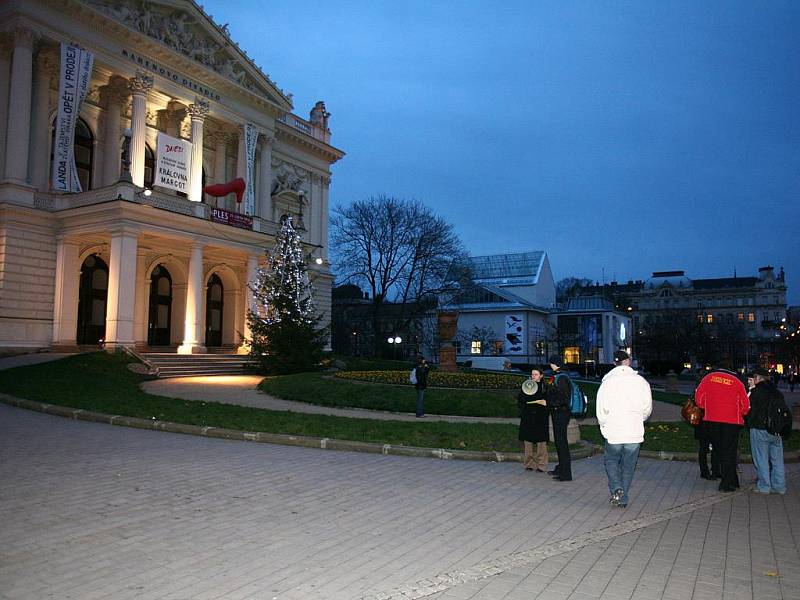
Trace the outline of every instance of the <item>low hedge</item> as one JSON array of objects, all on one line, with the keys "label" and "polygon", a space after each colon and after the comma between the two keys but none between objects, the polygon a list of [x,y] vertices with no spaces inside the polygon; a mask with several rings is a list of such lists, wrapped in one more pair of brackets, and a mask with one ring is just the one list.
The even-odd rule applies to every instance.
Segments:
[{"label": "low hedge", "polygon": [[[468,389],[485,389],[518,390],[526,377],[521,375],[486,373],[472,373],[431,371],[428,380],[428,386],[433,387]],[[337,371],[334,376],[341,379],[387,384],[409,384],[410,369],[405,371]]]}]

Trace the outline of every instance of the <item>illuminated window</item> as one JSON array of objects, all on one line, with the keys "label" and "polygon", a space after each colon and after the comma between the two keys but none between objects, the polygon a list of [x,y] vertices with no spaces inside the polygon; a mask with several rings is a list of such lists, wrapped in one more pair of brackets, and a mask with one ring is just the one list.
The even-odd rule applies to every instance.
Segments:
[{"label": "illuminated window", "polygon": [[503,352],[503,348],[504,344],[503,341],[498,340],[492,342],[493,348],[493,354],[495,355],[499,355]]},{"label": "illuminated window", "polygon": [[481,348],[482,344],[481,341],[475,340],[474,339],[471,343],[471,353],[474,354],[481,354]]},{"label": "illuminated window", "polygon": [[706,322],[709,324],[713,324],[714,320],[713,314],[710,314],[710,313],[706,315]]},{"label": "illuminated window", "polygon": [[697,317],[698,323],[700,323],[702,324],[704,320],[704,318],[702,314],[698,314]]},{"label": "illuminated window", "polygon": [[755,322],[755,313],[751,312],[749,313],[748,314],[748,322],[753,323]]},{"label": "illuminated window", "polygon": [[579,347],[567,347],[564,351],[564,362],[576,364],[580,363],[580,351]]},{"label": "illuminated window", "polygon": [[737,320],[740,321],[744,321],[744,313],[738,313],[737,316]]}]

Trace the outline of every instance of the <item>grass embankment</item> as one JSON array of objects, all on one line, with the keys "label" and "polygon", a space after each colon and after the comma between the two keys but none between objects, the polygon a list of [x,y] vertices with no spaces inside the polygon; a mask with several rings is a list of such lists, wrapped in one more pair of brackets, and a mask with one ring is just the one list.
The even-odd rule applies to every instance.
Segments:
[{"label": "grass embankment", "polygon": [[41,402],[105,413],[202,426],[209,426],[249,431],[257,431],[409,446],[486,451],[519,452],[516,425],[464,424],[423,421],[406,422],[359,419],[266,410],[215,403],[165,398],[144,393],[139,387],[143,377],[128,370],[126,365],[133,360],[125,355],[114,355],[101,352],[74,356],[48,363],[0,371],[0,391],[19,397]]}]

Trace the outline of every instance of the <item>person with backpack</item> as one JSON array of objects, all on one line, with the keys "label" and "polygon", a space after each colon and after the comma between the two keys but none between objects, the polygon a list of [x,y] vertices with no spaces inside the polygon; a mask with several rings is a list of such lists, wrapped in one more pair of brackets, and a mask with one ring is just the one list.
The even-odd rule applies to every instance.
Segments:
[{"label": "person with backpack", "polygon": [[650,386],[647,381],[630,367],[631,359],[627,352],[619,350],[614,353],[615,367],[604,376],[597,393],[596,410],[597,422],[605,439],[604,462],[611,496],[609,502],[616,507],[625,508],[628,503],[628,494],[635,470],[641,444],[644,439],[644,422],[652,413],[652,395]]},{"label": "person with backpack", "polygon": [[418,355],[416,365],[410,374],[410,379],[417,391],[416,417],[420,418],[424,417],[424,394],[428,384],[429,367],[423,355]]},{"label": "person with backpack", "polygon": [[563,361],[558,355],[554,355],[549,358],[550,366],[554,373],[554,384],[548,388],[547,404],[552,421],[554,442],[557,450],[558,462],[554,469],[549,472],[556,481],[572,481],[571,460],[567,435],[567,430],[571,414],[570,406],[573,390],[573,385],[567,374],[559,372]]},{"label": "person with backpack", "polygon": [[757,483],[753,491],[762,494],[777,493],[783,495],[786,491],[785,472],[783,454],[783,435],[787,435],[791,429],[792,419],[783,395],[770,380],[769,374],[764,368],[756,368],[753,374],[755,386],[750,396],[750,412],[746,421],[750,429],[750,441],[753,463],[758,476]]},{"label": "person with backpack", "polygon": [[750,410],[750,402],[744,385],[733,371],[723,368],[718,368],[708,373],[701,381],[695,391],[695,404],[704,410],[704,420],[707,424],[712,443],[718,451],[721,479],[718,489],[723,492],[732,492],[740,487],[737,471],[737,457],[739,433],[744,423],[744,417]]}]

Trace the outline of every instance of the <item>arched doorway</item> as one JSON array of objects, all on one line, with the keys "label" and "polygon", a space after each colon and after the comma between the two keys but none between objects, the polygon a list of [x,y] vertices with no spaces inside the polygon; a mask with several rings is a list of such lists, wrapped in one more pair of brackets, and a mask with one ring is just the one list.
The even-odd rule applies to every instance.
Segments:
[{"label": "arched doorway", "polygon": [[90,255],[84,261],[81,268],[79,292],[77,340],[77,344],[98,344],[100,340],[105,338],[107,296],[108,292],[108,266],[98,255]]},{"label": "arched doorway", "polygon": [[162,265],[158,265],[151,273],[150,289],[148,327],[148,346],[166,346],[170,345],[171,321],[172,289],[172,277],[168,270]]},{"label": "arched doorway", "polygon": [[208,281],[206,300],[206,336],[205,345],[208,347],[217,347],[222,346],[223,307],[224,309],[223,296],[224,291],[222,282],[217,274],[213,274]]},{"label": "arched doorway", "polygon": [[[94,137],[88,125],[83,119],[79,117],[76,122],[75,129],[74,144],[73,148],[76,168],[82,191],[86,191],[91,189],[91,184],[93,165],[94,141]],[[51,165],[54,158],[55,136],[55,121],[51,128],[51,150],[50,159]]]}]

